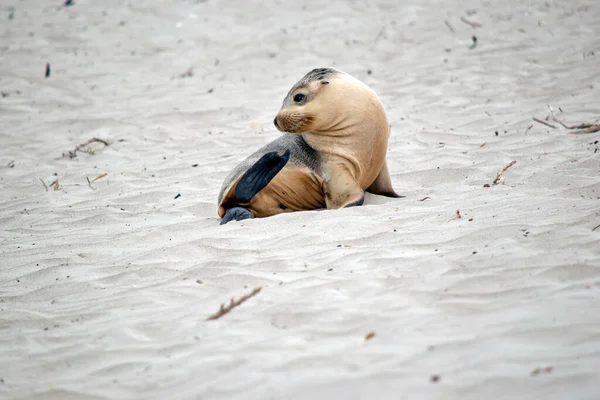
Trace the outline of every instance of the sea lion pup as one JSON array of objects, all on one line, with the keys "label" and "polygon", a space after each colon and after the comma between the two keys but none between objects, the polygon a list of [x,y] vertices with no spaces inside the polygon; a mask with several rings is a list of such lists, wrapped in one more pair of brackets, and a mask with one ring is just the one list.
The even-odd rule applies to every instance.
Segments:
[{"label": "sea lion pup", "polygon": [[234,169],[225,180],[219,195],[218,215],[222,218],[221,225],[233,220],[270,216],[284,212],[316,209],[325,207],[329,209],[362,205],[365,191],[389,197],[398,197],[392,186],[386,161],[386,155],[389,133],[388,121],[382,104],[378,96],[362,82],[344,72],[331,68],[318,68],[308,73],[288,92],[274,121],[275,126],[285,134],[254,153]]}]

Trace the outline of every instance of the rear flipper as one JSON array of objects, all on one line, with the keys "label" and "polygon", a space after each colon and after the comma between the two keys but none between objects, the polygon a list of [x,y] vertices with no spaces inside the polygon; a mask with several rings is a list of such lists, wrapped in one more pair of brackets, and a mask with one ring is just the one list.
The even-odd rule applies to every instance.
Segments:
[{"label": "rear flipper", "polygon": [[228,210],[223,217],[219,225],[225,224],[231,221],[237,221],[254,218],[254,215],[248,210],[242,207],[235,207]]},{"label": "rear flipper", "polygon": [[366,191],[370,193],[387,197],[397,198],[401,198],[406,197],[397,194],[393,189],[386,161],[383,166],[379,174],[371,185]]},{"label": "rear flipper", "polygon": [[268,184],[284,167],[288,162],[290,155],[290,151],[286,150],[282,156],[278,155],[277,152],[270,152],[264,155],[257,161],[246,171],[237,184],[234,197],[236,203],[249,203],[255,195],[268,185]]}]

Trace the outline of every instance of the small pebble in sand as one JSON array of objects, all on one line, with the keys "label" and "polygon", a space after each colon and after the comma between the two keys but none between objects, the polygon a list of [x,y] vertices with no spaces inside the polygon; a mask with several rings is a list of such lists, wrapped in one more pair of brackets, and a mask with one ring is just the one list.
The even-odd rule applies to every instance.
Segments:
[{"label": "small pebble in sand", "polygon": [[430,380],[432,383],[436,383],[440,381],[441,377],[438,375],[432,375],[430,379]]}]

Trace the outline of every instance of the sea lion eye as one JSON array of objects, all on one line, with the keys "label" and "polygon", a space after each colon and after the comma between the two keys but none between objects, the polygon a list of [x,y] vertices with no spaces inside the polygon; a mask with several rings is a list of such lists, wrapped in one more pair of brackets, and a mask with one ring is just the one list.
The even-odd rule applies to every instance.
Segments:
[{"label": "sea lion eye", "polygon": [[305,94],[299,93],[295,95],[293,99],[294,101],[294,102],[298,103],[302,102],[305,98],[307,96],[303,95]]}]

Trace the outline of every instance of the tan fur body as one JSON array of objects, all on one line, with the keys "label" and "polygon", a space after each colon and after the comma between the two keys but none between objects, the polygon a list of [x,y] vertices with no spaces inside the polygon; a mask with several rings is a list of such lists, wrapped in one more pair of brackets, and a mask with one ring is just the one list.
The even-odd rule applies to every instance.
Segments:
[{"label": "tan fur body", "polygon": [[[282,108],[274,121],[278,129],[289,133],[254,154],[254,159],[274,148],[278,150],[290,149],[292,154],[290,161],[248,204],[238,204],[250,210],[255,217],[264,217],[280,213],[326,207],[331,209],[349,206],[362,201],[365,190],[378,194],[397,197],[392,187],[385,158],[388,144],[389,127],[384,108],[378,96],[363,83],[349,75],[337,70],[324,69],[312,71],[293,87],[285,98]],[[229,177],[221,192],[219,210],[221,218],[229,206],[228,202],[245,168],[238,168],[240,172]],[[297,159],[308,148],[301,146],[304,141],[314,153],[310,155],[309,161]],[[296,101],[298,93],[304,97],[304,101]],[[301,135],[295,142],[292,135]]]}]

